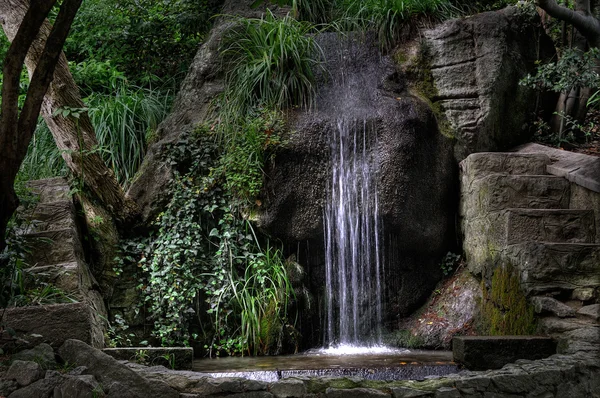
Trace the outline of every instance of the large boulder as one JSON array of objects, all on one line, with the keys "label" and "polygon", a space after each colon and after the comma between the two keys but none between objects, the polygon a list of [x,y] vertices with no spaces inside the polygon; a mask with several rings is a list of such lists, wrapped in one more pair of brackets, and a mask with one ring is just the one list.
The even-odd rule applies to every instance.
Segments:
[{"label": "large boulder", "polygon": [[435,104],[439,116],[446,119],[445,133],[456,138],[455,155],[458,162],[475,152],[504,150],[530,139],[530,133],[524,128],[534,112],[551,105],[552,101],[547,104],[536,101],[536,92],[519,84],[519,80],[535,70],[536,60],[549,60],[554,54],[553,44],[542,29],[539,17],[535,11],[522,7],[509,7],[500,11],[478,14],[468,18],[450,20],[423,32],[424,39],[421,44],[421,53],[425,56],[420,66],[429,68],[433,86],[426,94]]},{"label": "large boulder", "polygon": [[356,144],[373,162],[377,189],[379,216],[382,228],[387,290],[381,295],[389,297],[387,312],[393,316],[407,315],[426,298],[441,276],[439,261],[450,248],[453,240],[454,210],[457,201],[455,189],[457,178],[451,140],[440,134],[432,111],[427,103],[409,92],[407,83],[397,71],[392,59],[380,55],[378,43],[371,37],[340,36],[332,33],[317,37],[326,57],[327,75],[320,80],[315,109],[296,112],[291,118],[291,133],[283,139],[286,143],[276,156],[272,166],[267,172],[269,177],[264,191],[265,197],[258,222],[262,229],[285,241],[295,250],[298,244],[311,250],[299,250],[299,262],[306,266],[312,281],[312,291],[318,293],[324,286],[324,228],[323,217],[328,188],[332,179],[332,138],[339,133],[338,123],[346,123],[357,130]]},{"label": "large boulder", "polygon": [[[166,153],[170,144],[177,142],[187,133],[193,131],[197,125],[208,121],[211,117],[212,102],[224,90],[224,72],[222,59],[219,54],[219,46],[224,36],[235,24],[228,18],[219,18],[196,54],[175,100],[172,113],[161,123],[156,133],[156,140],[149,148],[142,165],[126,195],[136,200],[144,222],[152,221],[161,211],[167,197],[168,188],[173,176],[173,167],[166,158]],[[289,9],[281,9],[266,2],[262,6],[256,7],[253,0],[225,0],[222,10],[222,15],[238,16],[252,18],[261,18],[267,6],[276,14],[285,14]]]},{"label": "large boulder", "polygon": [[66,362],[80,366],[86,366],[86,373],[92,375],[101,383],[103,387],[109,391],[109,396],[128,398],[163,397],[168,398],[175,398],[180,397],[178,393],[164,383],[159,381],[150,382],[112,357],[78,340],[67,340],[59,349],[59,355]]}]

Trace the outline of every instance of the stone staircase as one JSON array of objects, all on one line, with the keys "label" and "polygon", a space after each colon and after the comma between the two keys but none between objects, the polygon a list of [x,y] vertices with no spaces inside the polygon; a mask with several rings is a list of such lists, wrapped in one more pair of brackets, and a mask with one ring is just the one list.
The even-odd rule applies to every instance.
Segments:
[{"label": "stone staircase", "polygon": [[85,261],[80,232],[76,220],[76,211],[67,181],[63,177],[29,182],[29,188],[38,196],[39,201],[29,209],[21,210],[28,222],[20,233],[24,239],[24,243],[27,250],[25,261],[28,266],[23,272],[27,289],[42,288],[46,286],[55,286],[75,302],[40,306],[18,307],[7,310],[5,317],[6,324],[16,331],[17,335],[29,341],[35,341],[39,337],[45,341],[58,345],[68,338],[77,338],[97,347],[102,347],[104,343],[104,330],[106,311],[102,298],[97,289],[97,285]]},{"label": "stone staircase", "polygon": [[[531,144],[516,152],[472,154],[461,163],[461,198],[460,213],[464,240],[463,244],[469,269],[474,274],[490,279],[495,267],[509,262],[518,270],[523,290],[539,314],[541,332],[558,338],[561,353],[600,351],[600,328],[598,323],[600,308],[600,236],[598,227],[600,208],[600,193],[557,175],[555,164],[569,156],[562,151]],[[600,165],[600,158],[587,157],[584,163],[593,166]],[[600,174],[587,173],[589,179],[600,178]],[[574,154],[580,162],[583,155]],[[594,188],[595,184],[584,184]]]}]

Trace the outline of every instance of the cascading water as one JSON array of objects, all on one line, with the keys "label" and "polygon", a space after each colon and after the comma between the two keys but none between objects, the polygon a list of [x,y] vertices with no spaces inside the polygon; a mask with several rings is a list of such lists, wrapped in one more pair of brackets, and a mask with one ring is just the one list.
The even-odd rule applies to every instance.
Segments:
[{"label": "cascading water", "polygon": [[337,131],[331,136],[332,172],[324,218],[326,258],[326,283],[327,317],[325,342],[331,347],[344,346],[373,346],[381,344],[383,263],[380,241],[380,223],[378,215],[378,201],[375,164],[373,157],[367,149],[376,139],[375,133],[370,131],[366,122],[348,121],[340,120],[337,124]]}]

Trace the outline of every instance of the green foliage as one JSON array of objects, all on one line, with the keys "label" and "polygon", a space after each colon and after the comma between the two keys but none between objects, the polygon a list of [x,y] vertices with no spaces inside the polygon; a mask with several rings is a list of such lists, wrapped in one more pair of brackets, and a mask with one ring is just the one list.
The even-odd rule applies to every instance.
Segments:
[{"label": "green foliage", "polygon": [[262,19],[236,18],[237,28],[232,29],[223,40],[221,52],[228,71],[226,78],[227,87],[220,103],[220,117],[224,123],[222,125],[234,130],[241,115],[245,115],[254,108],[279,109],[292,106],[310,106],[314,92],[314,68],[320,64],[321,53],[318,46],[310,34],[315,32],[313,26],[307,23],[298,21],[290,16],[278,18],[268,11]]},{"label": "green foliage", "polygon": [[596,71],[595,67],[600,57],[600,49],[594,48],[586,52],[582,52],[576,49],[565,50],[562,56],[557,62],[540,65],[535,75],[527,75],[519,84],[539,90],[546,90],[561,93],[567,93],[573,89],[588,87],[595,88],[600,88],[600,77]]},{"label": "green foliage", "polygon": [[460,15],[460,10],[449,0],[338,0],[337,6],[342,12],[342,19],[354,23],[366,30],[376,28],[380,41],[384,48],[391,48],[399,39],[406,22],[419,17],[426,17],[436,19],[441,19]]},{"label": "green foliage", "polygon": [[[187,344],[193,339],[203,341],[210,355],[251,353],[256,354],[275,353],[280,350],[287,324],[287,302],[293,293],[284,268],[281,252],[267,243],[263,248],[250,223],[241,216],[242,204],[250,204],[262,185],[262,168],[266,157],[264,152],[277,142],[276,131],[280,128],[275,113],[259,113],[258,117],[249,119],[234,145],[221,154],[209,127],[202,126],[186,139],[171,146],[169,160],[176,168],[171,201],[155,223],[158,230],[157,238],[150,243],[145,256],[139,262],[146,276],[140,286],[144,293],[147,306],[154,322],[154,334],[164,345]],[[249,169],[256,169],[248,175],[242,178]]]},{"label": "green foliage", "polygon": [[85,99],[89,106],[89,114],[96,133],[102,156],[109,167],[113,169],[118,180],[122,185],[127,186],[140,166],[145,154],[147,140],[151,133],[155,131],[161,121],[166,117],[170,104],[169,94],[158,90],[133,86],[118,82],[112,94],[96,93]]},{"label": "green foliage", "polygon": [[494,272],[489,290],[483,281],[482,284],[483,296],[480,309],[480,315],[481,319],[480,332],[486,335],[530,335],[535,333],[537,325],[535,320],[533,307],[529,305],[525,296],[521,289],[518,274],[512,265],[507,265],[497,267]]},{"label": "green foliage", "polygon": [[156,77],[161,78],[172,77],[184,72],[195,53],[199,43],[212,24],[210,20],[212,11],[205,0],[167,0],[163,1],[145,0],[86,0],[79,11],[66,44],[65,51],[69,59],[78,62],[94,60],[100,62],[109,61],[119,69],[124,71],[128,79],[136,85],[145,85],[154,81]]},{"label": "green foliage", "polygon": [[[118,180],[123,186],[127,186],[137,170],[145,154],[147,138],[157,127],[167,114],[170,103],[169,94],[162,91],[128,85],[118,78],[112,90],[107,87],[92,94],[85,100],[89,107],[88,112],[98,140],[98,147],[91,150],[99,152],[109,167],[113,169]],[[41,118],[21,168],[19,178],[23,180],[31,180],[64,175],[68,172],[50,131]],[[59,114],[65,117],[78,117],[82,111],[62,107]]]},{"label": "green foliage", "polygon": [[254,115],[250,115],[242,125],[239,132],[227,148],[229,148],[221,157],[214,173],[223,175],[225,182],[225,187],[233,198],[245,205],[251,204],[254,199],[258,197],[263,181],[263,165],[270,160],[275,148],[281,144],[279,137],[283,129],[283,116],[278,112],[261,111]]}]

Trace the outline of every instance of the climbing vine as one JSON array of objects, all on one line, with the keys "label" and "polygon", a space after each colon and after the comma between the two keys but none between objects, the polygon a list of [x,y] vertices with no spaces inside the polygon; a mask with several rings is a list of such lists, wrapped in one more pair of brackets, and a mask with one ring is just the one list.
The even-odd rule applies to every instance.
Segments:
[{"label": "climbing vine", "polygon": [[155,223],[158,233],[138,263],[145,274],[140,286],[154,326],[153,334],[164,345],[203,343],[209,354],[262,354],[279,352],[292,327],[287,320],[288,303],[293,294],[286,272],[281,252],[253,229],[251,223],[242,216],[248,208],[259,204],[258,196],[262,185],[264,164],[280,141],[278,137],[282,128],[279,114],[271,112],[258,112],[249,117],[235,144],[220,152],[210,126],[201,126],[187,137],[171,146],[169,160],[175,167],[175,176],[171,189],[172,197],[164,212],[160,214]]}]

